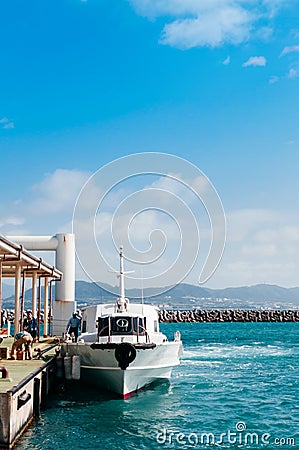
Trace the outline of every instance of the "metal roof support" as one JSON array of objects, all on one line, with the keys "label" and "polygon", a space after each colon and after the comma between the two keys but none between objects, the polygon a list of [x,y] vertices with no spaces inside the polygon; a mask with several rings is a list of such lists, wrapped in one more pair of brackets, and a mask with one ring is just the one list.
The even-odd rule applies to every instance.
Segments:
[{"label": "metal roof support", "polygon": [[3,299],[2,282],[2,262],[0,259],[0,327],[1,329],[3,324],[2,321],[2,311]]},{"label": "metal roof support", "polygon": [[37,273],[34,269],[32,276],[32,313],[34,318],[36,318],[37,308]]},{"label": "metal roof support", "polygon": [[26,279],[25,274],[26,270],[23,270],[22,276],[22,280],[21,297],[21,301],[20,324],[20,329],[23,329],[23,320],[25,305],[25,285]]},{"label": "metal roof support", "polygon": [[20,331],[20,290],[21,270],[21,265],[20,263],[16,263],[15,272],[15,308],[14,329],[14,334],[15,334]]},{"label": "metal roof support", "polygon": [[37,340],[39,343],[40,338],[40,334],[41,314],[41,278],[39,275],[38,282],[38,299],[37,316]]},{"label": "metal roof support", "polygon": [[53,326],[51,331],[51,327],[53,311],[53,283],[55,280],[56,279],[51,279],[49,283],[49,322],[48,335],[52,336],[53,334]]},{"label": "metal roof support", "polygon": [[48,292],[49,282],[48,277],[45,277],[44,280],[44,337],[47,337],[48,335],[48,316],[49,312],[48,299]]}]

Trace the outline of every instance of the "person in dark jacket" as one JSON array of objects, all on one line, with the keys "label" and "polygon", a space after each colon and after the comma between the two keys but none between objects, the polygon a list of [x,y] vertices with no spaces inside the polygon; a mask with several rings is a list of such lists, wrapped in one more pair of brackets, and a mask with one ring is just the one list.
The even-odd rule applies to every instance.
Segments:
[{"label": "person in dark jacket", "polygon": [[75,342],[77,342],[79,332],[80,324],[81,326],[81,321],[77,316],[76,312],[74,312],[69,320],[66,328],[66,332],[71,335],[74,332]]},{"label": "person in dark jacket", "polygon": [[31,334],[32,337],[34,342],[36,342],[37,330],[37,322],[35,318],[34,319],[33,314],[31,310],[27,310],[26,312],[27,316],[24,321],[23,323],[23,327],[24,331],[26,331]]}]

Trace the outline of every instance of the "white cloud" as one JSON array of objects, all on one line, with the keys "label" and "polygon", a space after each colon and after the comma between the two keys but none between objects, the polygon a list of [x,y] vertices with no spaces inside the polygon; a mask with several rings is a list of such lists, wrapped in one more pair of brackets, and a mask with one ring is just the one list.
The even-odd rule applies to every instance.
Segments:
[{"label": "white cloud", "polygon": [[172,46],[184,49],[205,46],[217,47],[222,45],[223,43],[238,44],[248,39],[250,28],[250,20],[246,11],[239,8],[223,7],[220,9],[210,9],[202,13],[196,18],[190,18],[177,20],[165,26],[162,35],[160,42],[164,44],[168,44]]},{"label": "white cloud", "polygon": [[26,220],[25,218],[19,210],[13,211],[14,208],[13,205],[8,205],[2,204],[0,207],[0,234],[5,235],[14,234],[14,230],[22,230]]},{"label": "white cloud", "polygon": [[[131,260],[147,262],[144,273],[146,277],[157,277],[155,283],[167,285],[178,281],[192,265],[194,256],[200,241],[202,258],[199,262],[198,270],[194,276],[194,280],[198,281],[198,277],[208,253],[211,240],[210,222],[209,217],[202,204],[192,190],[193,189],[204,197],[207,190],[207,180],[202,176],[186,178],[181,183],[182,175],[174,173],[168,173],[164,176],[151,175],[144,178],[130,178],[107,193],[105,200],[98,209],[95,223],[99,249],[110,266],[114,267],[117,262],[115,255],[115,245],[122,243],[126,250],[126,256]],[[78,229],[83,238],[80,243],[80,253],[85,251],[90,234],[90,219],[80,221]],[[111,195],[118,199],[118,203],[111,210]],[[127,268],[137,272],[141,268],[139,264]],[[93,257],[91,271],[97,266]],[[90,263],[91,253],[85,255]],[[153,280],[149,280],[152,286]],[[171,269],[174,264],[175,268]]]},{"label": "white cloud", "polygon": [[[214,275],[209,282],[209,286],[222,287],[267,282],[289,286],[298,284],[299,212],[278,211],[266,209],[244,209],[227,212],[227,244],[223,259]],[[47,234],[71,231],[71,219],[75,200],[89,173],[77,170],[58,169],[54,172],[45,175],[43,180],[33,186],[31,192],[26,192],[23,199],[0,206],[0,233],[5,234]],[[164,230],[170,248],[165,253],[163,261],[158,261],[158,271],[167,268],[173,261],[173,256],[178,249],[177,244],[180,240],[180,233],[175,222],[165,214],[149,209],[138,215],[130,222],[130,217],[125,217],[126,209],[120,211],[119,223],[124,226],[115,228],[121,232],[130,224],[130,237],[132,241],[141,252],[149,249],[151,232],[158,229]],[[111,224],[115,208],[131,194],[134,178],[131,186],[117,187],[107,200],[106,207],[96,219],[96,235],[103,246],[105,255],[113,267],[118,263],[114,246],[110,245],[111,237]],[[201,242],[199,261],[186,279],[187,282],[197,283],[202,261],[207,252],[211,236],[204,231],[209,230],[209,220],[202,215],[199,222]],[[175,185],[174,180],[166,177],[161,177],[144,187],[145,190],[154,189],[164,189],[175,193],[180,198],[185,200],[190,207],[197,205],[189,194],[185,193],[181,184]],[[179,222],[190,237],[188,218],[179,212]],[[200,177],[189,185],[205,189],[204,180]],[[144,267],[144,276],[151,276],[155,271],[154,267]],[[145,208],[144,203],[133,200],[133,206]],[[194,239],[186,239],[191,253]],[[155,245],[160,243],[159,235],[153,235]],[[105,280],[113,284],[117,281],[111,276]],[[95,195],[100,199],[101,192],[98,186]],[[160,202],[163,208],[166,203],[160,194]],[[111,200],[114,206],[110,211]],[[80,278],[84,277],[80,272]],[[88,246],[86,252],[90,251]]]},{"label": "white cloud", "polygon": [[264,41],[268,41],[273,35],[274,29],[269,26],[265,26],[267,27],[260,27],[255,30],[255,37],[260,40]]},{"label": "white cloud", "polygon": [[278,82],[280,79],[280,77],[276,76],[271,76],[270,80],[269,81],[270,84],[274,84]]},{"label": "white cloud", "polygon": [[0,220],[0,229],[5,226],[8,225],[23,225],[24,223],[24,219],[20,217],[16,217],[12,216],[14,217],[9,217]]},{"label": "white cloud", "polygon": [[284,48],[281,53],[280,56],[282,56],[286,55],[290,53],[299,52],[299,45],[295,45],[293,46],[288,46],[284,47]]},{"label": "white cloud", "polygon": [[5,123],[2,128],[5,129],[13,129],[14,127],[14,122],[7,122],[9,123]]},{"label": "white cloud", "polygon": [[232,211],[226,214],[227,218],[227,223],[228,239],[232,242],[240,242],[246,240],[251,234],[257,230],[263,229],[267,225],[278,221],[279,217],[277,213],[273,211],[265,209],[242,209],[240,210]]},{"label": "white cloud", "polygon": [[231,61],[230,58],[230,56],[229,56],[223,61],[223,65],[229,65]]},{"label": "white cloud", "polygon": [[266,65],[266,58],[263,56],[251,56],[247,61],[242,64],[243,67],[247,67],[251,66],[258,67],[265,67]]},{"label": "white cloud", "polygon": [[262,0],[258,2],[241,0],[128,0],[137,13],[152,20],[158,17],[165,17],[168,22],[163,28],[160,43],[170,45],[182,49],[205,46],[217,47],[227,44],[236,45],[247,41],[251,38],[256,36],[260,39],[268,39],[272,32],[272,20],[284,3],[283,0]]},{"label": "white cloud", "polygon": [[46,174],[44,179],[39,183],[33,185],[32,190],[36,197],[28,206],[31,212],[35,214],[46,214],[46,215],[55,213],[64,212],[74,206],[77,197],[80,191],[90,174],[89,173],[76,170],[58,169],[55,172]]},{"label": "white cloud", "polygon": [[283,76],[279,77],[280,76],[272,76],[269,80],[269,82],[270,84],[274,84],[281,80],[292,79],[294,79],[298,77],[298,69],[292,68],[290,68],[288,72],[288,73]]},{"label": "white cloud", "polygon": [[295,243],[299,243],[299,226],[293,224],[291,225],[287,225],[275,226],[272,228],[267,227],[255,233],[254,240],[259,243],[264,243],[271,244],[275,242],[276,244]]},{"label": "white cloud", "polygon": [[9,234],[13,235],[36,234],[49,234],[59,232],[70,232],[74,205],[80,190],[90,174],[86,172],[75,170],[57,169],[55,172],[46,174],[40,182],[32,186],[30,190],[25,190],[22,194],[22,198],[13,199],[5,204],[0,205],[0,233],[5,235]]},{"label": "white cloud", "polygon": [[299,235],[299,212],[284,211],[280,212],[266,209],[244,209],[227,212],[227,243],[224,257],[217,272],[211,281],[219,286],[228,284],[235,285],[253,284],[266,282],[286,286],[298,285],[297,277],[298,269]]},{"label": "white cloud", "polygon": [[[260,2],[261,8],[265,8],[270,19],[274,18],[275,16],[279,11],[281,7],[282,7],[287,3],[286,0],[263,0]],[[294,3],[296,6],[296,0],[290,0],[295,2]],[[290,1],[287,2],[290,3]]]},{"label": "white cloud", "polygon": [[[299,237],[299,214],[285,211],[281,212],[265,209],[244,209],[228,212],[227,216],[228,233],[226,248],[223,259],[215,274],[208,283],[208,285],[221,287],[232,285],[254,284],[264,282],[274,283],[289,286],[296,284],[298,269]],[[150,243],[149,238],[153,230],[160,229],[164,231],[169,243],[173,249],[179,240],[176,224],[168,217],[159,211],[145,210],[139,215],[126,215],[127,210],[123,209],[120,213],[118,220],[124,227],[116,227],[116,241],[127,242],[122,234],[130,230],[130,236],[132,245],[141,252],[148,250]],[[111,228],[112,214],[104,212],[97,221],[97,235],[103,247],[103,251],[112,267],[115,263],[115,251],[108,244],[111,239]],[[192,206],[192,202],[183,192],[182,186],[175,186],[173,180],[162,176],[150,185],[152,189],[164,189],[171,192],[174,188],[176,194],[187,202],[188,206]],[[209,224],[199,221],[201,242],[200,259],[205,253],[210,237],[209,233],[204,232],[209,229]],[[145,276],[151,276],[157,267],[161,270],[171,264],[173,253],[164,253],[163,260],[166,266],[162,266],[162,261],[158,261],[158,266],[144,266]],[[197,284],[202,260],[198,261],[185,281]],[[138,210],[147,205],[134,199],[133,204]],[[163,200],[161,191],[159,198],[163,209],[166,204]],[[179,216],[179,224],[183,224],[184,216]],[[188,223],[184,223],[184,228],[188,231]],[[131,252],[126,244],[127,253]],[[193,244],[194,240],[190,238],[190,243]],[[129,220],[134,216],[134,221]],[[149,185],[144,188],[149,189]],[[130,224],[129,228],[125,225]]]},{"label": "white cloud", "polygon": [[4,117],[0,119],[0,124],[2,129],[13,129],[14,127],[14,122],[10,120],[6,117]]},{"label": "white cloud", "polygon": [[297,70],[292,68],[289,70],[288,76],[287,74],[287,78],[288,78],[292,79],[297,77]]}]

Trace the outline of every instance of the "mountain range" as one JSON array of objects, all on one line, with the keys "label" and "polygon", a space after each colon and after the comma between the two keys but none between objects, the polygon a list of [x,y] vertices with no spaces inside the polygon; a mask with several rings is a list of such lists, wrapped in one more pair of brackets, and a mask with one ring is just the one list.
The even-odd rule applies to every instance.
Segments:
[{"label": "mountain range", "polygon": [[[234,287],[230,287],[222,289],[214,289],[183,283],[171,288],[152,288],[144,290],[144,295],[146,302],[157,304],[165,308],[190,309],[198,308],[202,309],[217,308],[259,308],[290,309],[299,307],[299,287],[289,288],[285,288],[280,286],[267,284],[259,284],[251,286]],[[116,295],[110,292],[116,288],[102,282],[100,287],[96,282],[76,281],[76,299],[79,307],[85,305],[89,305],[97,303],[110,302],[115,300]],[[3,306],[7,308],[13,308],[14,303],[13,286],[3,284]],[[133,299],[140,298],[140,291],[135,289],[126,289],[126,296]],[[26,307],[30,307],[31,297],[31,289],[28,289],[25,294],[25,303]],[[159,293],[163,290],[162,294]]]}]

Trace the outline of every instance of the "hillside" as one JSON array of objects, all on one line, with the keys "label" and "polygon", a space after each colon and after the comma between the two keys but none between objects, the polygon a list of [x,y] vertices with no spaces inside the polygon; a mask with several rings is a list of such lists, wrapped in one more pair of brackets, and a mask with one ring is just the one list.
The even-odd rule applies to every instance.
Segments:
[{"label": "hillside", "polygon": [[299,288],[284,288],[276,285],[260,284],[255,285],[243,287],[236,287],[221,289],[209,289],[210,293],[216,297],[236,299],[237,298],[241,300],[268,301],[266,300],[279,301],[296,301],[299,305]]},{"label": "hillside", "polygon": [[[223,289],[214,289],[182,283],[170,289],[165,287],[163,294],[154,295],[162,289],[155,288],[145,289],[144,296],[147,302],[158,304],[166,308],[190,309],[197,308],[207,309],[212,308],[258,308],[262,307],[269,308],[295,308],[299,306],[299,287],[291,288],[286,288],[276,285],[260,284],[251,286],[235,287],[230,287]],[[110,293],[111,286],[107,285],[103,288],[95,283],[83,281],[76,281],[76,298],[79,307],[85,305],[114,301],[115,295]],[[132,299],[140,297],[140,291],[134,289],[128,289],[126,292],[127,297]],[[3,306],[7,308],[13,308],[15,298],[11,295],[3,301]],[[31,301],[31,288],[25,292],[25,305],[29,308]],[[8,290],[10,295],[12,290]]]},{"label": "hillside", "polygon": [[2,295],[4,299],[9,297],[13,295],[14,291],[14,286],[9,284],[3,283],[2,284]]}]

